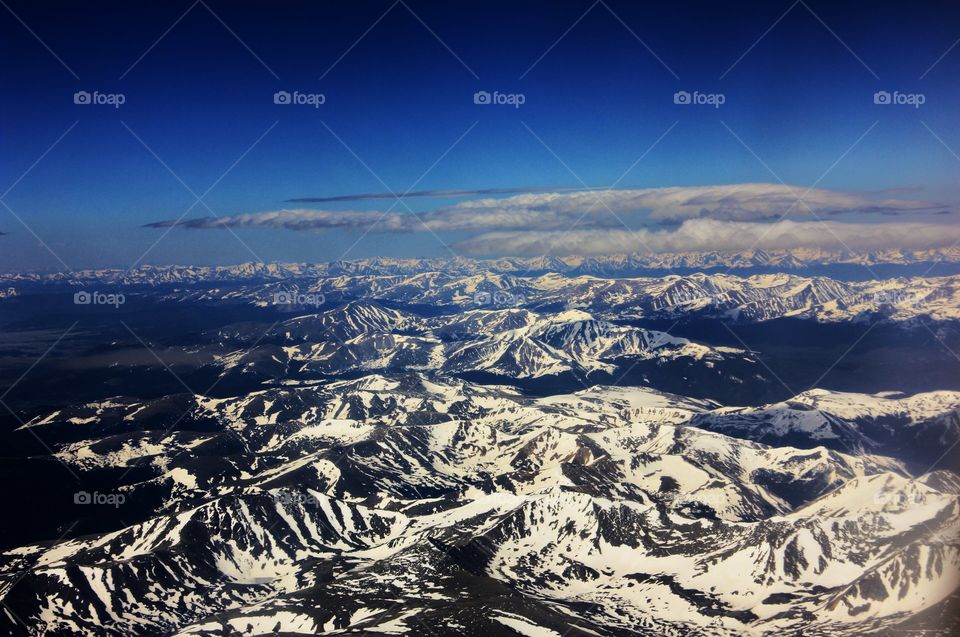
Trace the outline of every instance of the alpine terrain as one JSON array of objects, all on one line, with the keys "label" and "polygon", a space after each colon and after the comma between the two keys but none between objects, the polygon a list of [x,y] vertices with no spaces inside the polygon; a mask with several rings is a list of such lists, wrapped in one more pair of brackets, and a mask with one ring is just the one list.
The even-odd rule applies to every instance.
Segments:
[{"label": "alpine terrain", "polygon": [[[804,272],[801,259],[785,266],[786,255],[750,255],[782,271],[624,274],[628,261],[541,263],[392,261],[84,272],[73,275],[7,276],[3,283],[4,348],[6,480],[19,486],[2,534],[0,623],[10,635],[624,635],[675,636],[948,634],[956,629],[960,582],[960,363],[960,279],[953,275],[849,279]],[[872,264],[884,255],[866,255],[849,262]]]}]

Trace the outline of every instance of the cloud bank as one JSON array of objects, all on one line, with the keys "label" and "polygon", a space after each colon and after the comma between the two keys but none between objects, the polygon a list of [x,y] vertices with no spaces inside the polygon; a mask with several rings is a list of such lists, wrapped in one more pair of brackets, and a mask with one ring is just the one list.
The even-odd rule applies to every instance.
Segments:
[{"label": "cloud bank", "polygon": [[[760,248],[828,247],[867,250],[886,248],[921,249],[951,245],[956,238],[955,227],[943,223],[891,222],[891,216],[950,213],[944,206],[916,200],[893,198],[893,192],[849,193],[823,189],[806,189],[778,184],[753,183],[732,185],[589,191],[527,192],[510,196],[473,199],[414,215],[407,210],[385,212],[296,208],[231,216],[159,221],[147,225],[154,228],[180,227],[189,229],[268,228],[292,230],[359,229],[376,233],[445,232],[477,233],[455,244],[454,248],[471,255],[516,254],[601,254],[631,252],[666,252]],[[320,199],[321,201],[345,201],[385,197],[384,192]],[[622,219],[628,215],[646,228],[633,232],[625,229]],[[421,191],[425,197],[443,193],[477,194],[482,191],[447,191]],[[854,215],[855,221],[839,223],[837,217]],[[886,219],[884,223],[868,221]]]},{"label": "cloud bank", "polygon": [[835,250],[869,251],[891,248],[910,250],[950,247],[960,240],[960,226],[918,223],[849,223],[830,221],[781,221],[770,223],[721,221],[706,219],[685,220],[678,228],[657,231],[597,230],[535,232],[490,232],[454,244],[452,249],[465,255],[478,256],[509,254],[518,256],[557,255],[595,255],[636,253],[706,252],[710,251],[731,252],[755,249],[776,250],[808,247]]},{"label": "cloud bank", "polygon": [[885,198],[815,188],[811,189],[779,184],[752,183],[718,186],[680,187],[562,193],[525,194],[501,199],[483,199],[464,202],[450,208],[451,212],[471,211],[477,214],[521,214],[544,210],[576,217],[584,213],[596,216],[648,210],[650,220],[677,223],[687,219],[704,218],[732,221],[773,220],[788,214],[792,216],[830,216],[853,213],[888,213],[899,214],[943,210],[943,206],[912,200]]}]

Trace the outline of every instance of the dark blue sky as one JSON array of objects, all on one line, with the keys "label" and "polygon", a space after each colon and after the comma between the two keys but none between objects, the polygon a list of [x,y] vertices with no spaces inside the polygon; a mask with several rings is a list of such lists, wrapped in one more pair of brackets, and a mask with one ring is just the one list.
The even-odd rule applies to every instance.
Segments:
[{"label": "dark blue sky", "polygon": [[[2,199],[0,270],[62,268],[52,251],[70,267],[131,266],[163,233],[142,224],[179,217],[196,201],[181,180],[199,196],[225,174],[203,200],[219,216],[290,208],[285,199],[380,191],[405,191],[436,163],[416,189],[597,186],[650,187],[784,181],[804,188],[818,179],[870,128],[870,132],[826,176],[819,186],[844,191],[923,188],[907,196],[954,204],[960,200],[960,162],[945,145],[960,150],[960,45],[934,64],[960,37],[960,11],[954,3],[772,2],[416,2],[266,2],[64,3],[5,0],[14,14],[0,7],[2,74],[0,194],[27,173]],[[147,263],[232,263],[253,260],[335,260],[363,234],[359,230],[311,232],[265,229],[196,231],[174,229],[144,258]],[[370,234],[349,251],[348,257],[450,255],[430,233]],[[874,105],[873,94],[880,90],[924,94],[922,108]],[[675,105],[672,96],[679,90],[724,94],[723,107]],[[524,94],[522,107],[474,105],[477,90]],[[278,91],[324,94],[323,106],[275,105],[272,96]],[[76,91],[124,94],[123,106],[73,104]],[[385,210],[393,202],[384,200],[322,205],[324,209]],[[408,202],[415,211],[429,210],[452,200],[419,199]],[[669,128],[669,132],[632,171],[624,173]],[[203,205],[196,205],[187,218],[211,215]]]}]

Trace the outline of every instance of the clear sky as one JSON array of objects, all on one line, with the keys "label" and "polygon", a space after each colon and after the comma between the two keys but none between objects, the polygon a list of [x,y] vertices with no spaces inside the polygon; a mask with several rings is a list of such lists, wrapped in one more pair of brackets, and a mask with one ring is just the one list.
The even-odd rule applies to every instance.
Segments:
[{"label": "clear sky", "polygon": [[[228,230],[142,227],[153,222],[304,208],[345,213],[381,211],[428,213],[476,197],[450,196],[329,202],[292,203],[287,200],[389,191],[616,187],[632,189],[762,183],[880,196],[934,203],[950,213],[960,199],[960,45],[960,6],[942,2],[596,2],[392,2],[57,2],[7,0],[0,11],[3,99],[0,103],[0,200],[0,271],[130,265],[136,262],[212,264],[254,260],[311,261],[378,256],[449,256],[472,232],[438,225],[436,231],[368,232],[361,226],[302,230],[260,221]],[[324,104],[274,104],[277,91],[322,96]],[[522,105],[474,103],[477,91],[522,96]],[[873,103],[876,92],[923,96],[923,105]],[[676,92],[723,96],[723,105],[674,103]],[[73,103],[79,90],[108,102],[122,94],[121,105]],[[516,242],[503,242],[503,253],[520,250]],[[485,250],[497,252],[496,234]]]}]

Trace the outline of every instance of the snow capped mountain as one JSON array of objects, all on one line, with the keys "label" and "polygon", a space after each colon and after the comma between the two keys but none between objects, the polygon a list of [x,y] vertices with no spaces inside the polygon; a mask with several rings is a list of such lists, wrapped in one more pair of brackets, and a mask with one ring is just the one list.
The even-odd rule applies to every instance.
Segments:
[{"label": "snow capped mountain", "polygon": [[340,308],[285,321],[267,332],[266,337],[253,326],[248,329],[228,328],[220,332],[229,341],[255,345],[245,352],[225,354],[218,359],[225,370],[251,370],[265,358],[289,368],[332,375],[362,370],[434,370],[459,373],[484,372],[515,379],[536,378],[567,373],[614,372],[618,366],[640,359],[652,361],[750,359],[743,351],[726,348],[713,348],[655,331],[613,325],[578,309],[540,315],[526,310],[473,311],[427,319],[365,303],[350,303]]},{"label": "snow capped mountain", "polygon": [[960,438],[960,393],[951,391],[928,392],[908,397],[899,397],[889,393],[869,395],[815,389],[800,394],[785,402],[759,407],[726,407],[694,416],[689,424],[736,437],[806,448],[823,445],[833,449],[857,453],[876,453],[892,455],[928,466]]},{"label": "snow capped mountain", "polygon": [[323,337],[344,341],[366,334],[402,330],[404,326],[413,322],[415,317],[395,310],[391,310],[374,304],[361,302],[352,302],[334,310],[311,315],[300,316],[283,322],[276,328],[276,332],[282,334],[285,342],[315,341]]},{"label": "snow capped mountain", "polygon": [[631,328],[621,328],[604,321],[598,321],[586,312],[573,310],[545,317],[516,329],[501,331],[491,338],[456,346],[451,350],[445,369],[456,371],[480,370],[518,378],[534,377],[574,370],[588,373],[597,370],[611,371],[615,368],[608,361],[630,357],[672,357],[704,355],[710,348],[699,348],[685,339],[675,339],[663,333]]},{"label": "snow capped mountain", "polygon": [[850,424],[830,413],[788,402],[761,408],[725,408],[693,420],[692,424],[710,430],[748,439],[773,439],[793,446],[828,445],[834,448],[847,449],[859,453],[864,453],[875,449],[876,444]]}]

